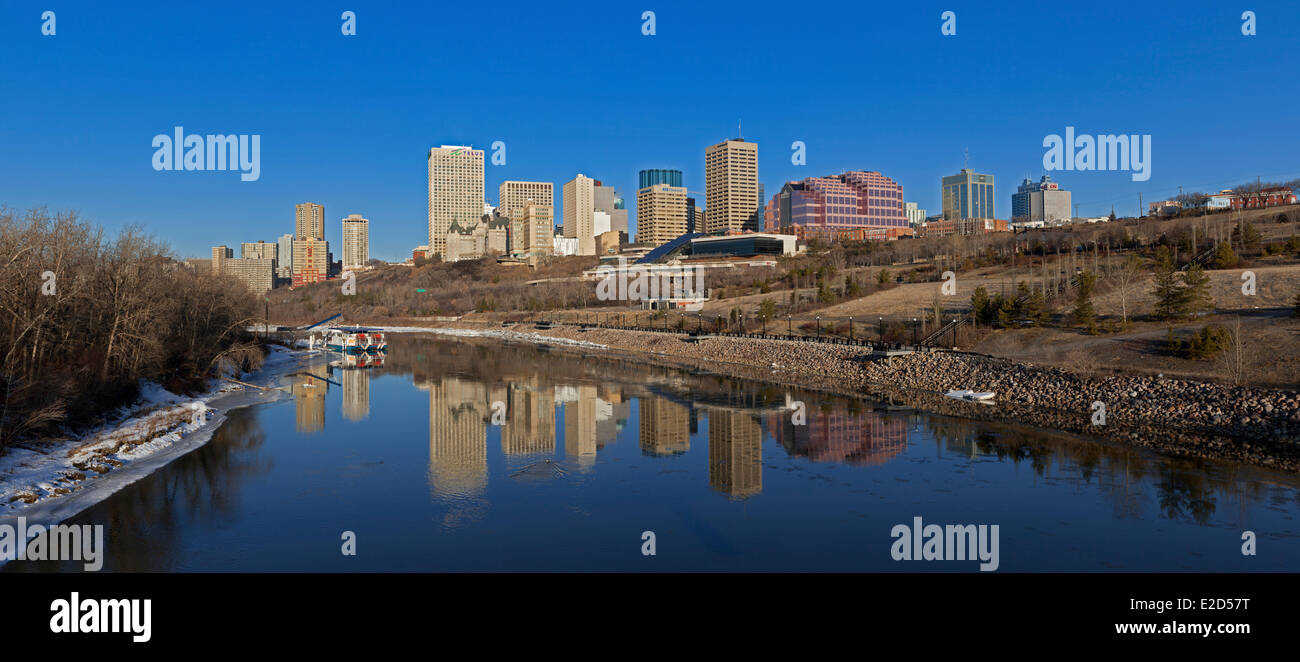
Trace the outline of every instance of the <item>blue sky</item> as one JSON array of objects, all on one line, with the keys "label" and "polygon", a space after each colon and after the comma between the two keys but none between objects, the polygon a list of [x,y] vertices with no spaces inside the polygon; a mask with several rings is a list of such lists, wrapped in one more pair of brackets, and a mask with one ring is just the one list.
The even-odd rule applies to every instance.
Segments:
[{"label": "blue sky", "polygon": [[[91,2],[31,3],[4,1],[0,15],[0,205],[73,210],[110,229],[138,223],[169,242],[179,256],[206,256],[211,245],[272,239],[293,229],[293,204],[309,200],[326,205],[328,240],[338,240],[341,217],[359,212],[371,220],[371,256],[401,260],[426,239],[426,149],[441,144],[506,145],[507,164],[485,168],[489,203],[505,178],[563,183],[579,172],[615,185],[633,207],[638,169],[681,168],[689,190],[702,192],[704,147],[738,133],[759,144],[760,176],[769,197],[787,180],[857,169],[879,170],[903,184],[906,198],[937,214],[940,177],[961,169],[966,148],[971,168],[996,175],[998,217],[1010,216],[1010,196],[1021,177],[1042,175],[1043,136],[1065,132],[1151,134],[1154,149],[1151,180],[1134,183],[1127,172],[1053,172],[1085,215],[1137,212],[1139,191],[1148,202],[1185,190],[1215,190],[1248,180],[1300,177],[1300,141],[1296,134],[1300,4],[1292,2],[906,3],[617,2],[367,3],[226,2],[209,7]],[[153,137],[180,125],[188,132],[261,134],[261,178],[245,183],[233,172],[156,172],[151,166]],[[790,144],[797,139],[807,144],[807,166],[792,166]],[[55,10],[57,35],[41,36],[41,12]],[[1240,34],[1244,9],[1257,13],[1257,36]],[[357,13],[357,36],[341,35],[342,11]],[[957,36],[940,35],[941,13],[957,14]],[[655,11],[657,35],[642,36],[642,11]]]}]

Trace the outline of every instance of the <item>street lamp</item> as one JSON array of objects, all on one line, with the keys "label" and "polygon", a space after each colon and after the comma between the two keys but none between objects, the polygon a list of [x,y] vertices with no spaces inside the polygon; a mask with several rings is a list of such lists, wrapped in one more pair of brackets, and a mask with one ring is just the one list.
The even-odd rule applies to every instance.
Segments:
[{"label": "street lamp", "polygon": [[919,340],[917,336],[918,328],[918,322],[917,318],[913,318],[914,342],[914,346],[918,344]]},{"label": "street lamp", "polygon": [[820,339],[820,315],[818,315],[817,317],[816,315],[817,335],[818,339]]},{"label": "street lamp", "polygon": [[787,334],[788,336],[792,336],[792,326],[791,315],[787,314],[788,327]]},{"label": "street lamp", "polygon": [[853,318],[851,315],[849,318],[849,339],[851,343],[853,339]]}]

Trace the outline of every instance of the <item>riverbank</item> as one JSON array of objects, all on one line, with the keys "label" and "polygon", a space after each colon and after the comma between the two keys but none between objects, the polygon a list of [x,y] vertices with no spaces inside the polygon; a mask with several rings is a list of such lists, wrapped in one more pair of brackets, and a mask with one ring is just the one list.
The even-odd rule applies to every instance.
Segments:
[{"label": "riverbank", "polygon": [[177,458],[207,443],[233,409],[275,401],[288,395],[274,386],[282,376],[297,369],[309,355],[273,345],[261,369],[239,380],[265,389],[213,380],[211,389],[195,397],[178,396],[152,384],[145,386],[139,400],[97,431],[54,444],[16,446],[0,459],[0,524],[23,516],[29,523],[47,525],[59,523],[98,503]]},{"label": "riverbank", "polygon": [[[981,420],[1016,423],[1080,434],[1093,438],[1140,447],[1171,456],[1232,461],[1294,473],[1300,472],[1300,393],[1289,389],[1250,388],[1158,377],[1130,376],[1090,377],[1065,370],[973,354],[933,352],[874,358],[859,347],[754,338],[712,337],[688,342],[685,334],[560,326],[550,329],[505,329],[492,325],[458,322],[432,327],[387,327],[388,332],[428,332],[464,337],[490,337],[509,341],[545,343],[561,350],[611,354],[673,366],[834,393],[879,398],[933,412]],[[942,394],[959,389],[997,392],[994,406],[950,399]]]}]

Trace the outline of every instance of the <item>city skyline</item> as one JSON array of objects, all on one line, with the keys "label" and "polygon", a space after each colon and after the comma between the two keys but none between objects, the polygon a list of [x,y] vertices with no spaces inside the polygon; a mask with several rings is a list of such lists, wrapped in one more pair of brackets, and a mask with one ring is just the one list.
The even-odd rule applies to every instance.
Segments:
[{"label": "city skyline", "polygon": [[[1221,86],[1247,70],[1257,79],[1285,78],[1297,36],[1277,27],[1300,19],[1300,7],[1258,2],[1259,34],[1243,37],[1237,12],[1198,2],[1172,13],[1156,7],[1113,6],[958,9],[958,35],[942,37],[938,9],[905,7],[884,22],[869,7],[847,7],[835,25],[787,24],[777,12],[738,3],[699,7],[669,2],[657,9],[657,35],[641,36],[638,11],[603,8],[573,23],[562,14],[526,13],[549,47],[538,52],[522,43],[495,42],[487,54],[424,39],[433,9],[361,10],[356,37],[339,36],[336,13],[301,6],[284,10],[271,38],[236,12],[204,19],[204,31],[174,29],[200,10],[182,9],[155,20],[158,50],[199,49],[226,66],[197,70],[115,44],[140,29],[140,14],[86,4],[60,10],[60,34],[51,38],[17,23],[8,26],[13,61],[32,64],[6,70],[8,88],[25,101],[0,111],[6,126],[0,197],[6,206],[75,210],[110,229],[138,223],[170,243],[178,257],[203,257],[212,245],[274,239],[287,231],[286,206],[305,200],[368,217],[384,229],[371,238],[371,256],[398,262],[428,233],[422,156],[439,144],[466,144],[486,152],[486,191],[509,179],[563,184],[579,172],[619,188],[633,217],[640,169],[680,169],[688,191],[704,191],[703,149],[739,133],[760,145],[759,182],[771,194],[787,182],[852,170],[879,171],[903,185],[907,201],[937,213],[940,178],[967,167],[1009,183],[1050,174],[1073,194],[1080,216],[1136,215],[1140,202],[1170,198],[1181,190],[1211,192],[1247,181],[1296,178],[1293,151],[1275,137],[1298,93],[1285,86]],[[182,125],[194,133],[261,134],[261,178],[247,183],[233,173],[158,172],[150,168],[150,137]],[[1126,172],[1043,172],[1043,140],[1070,125],[1085,133],[1150,134],[1154,154],[1151,180],[1133,183]],[[807,72],[800,61],[843,58],[866,44],[882,53],[902,49],[910,54],[854,88],[829,87],[839,72]],[[556,95],[546,107],[511,107],[484,94],[451,105],[434,103],[447,89],[495,89],[521,75]],[[454,7],[435,17],[444,28],[474,34],[487,12],[509,16],[518,6],[493,9]],[[811,84],[798,104],[764,102],[753,90],[794,76]],[[651,58],[689,73],[681,79],[655,78],[659,93],[646,98],[638,63]],[[1050,68],[1066,74],[1057,85],[1026,86],[1027,59],[1051,52]],[[953,76],[984,80],[956,112],[944,100]],[[322,85],[322,110],[302,116],[295,81]],[[1115,40],[1116,16],[1125,16],[1132,48],[1098,48]],[[999,186],[994,216],[1009,219],[1013,186]],[[89,122],[75,114],[83,98],[96,98],[100,112]],[[724,58],[734,50],[749,73],[734,81]],[[755,49],[755,37],[780,33],[779,49]],[[792,165],[790,144],[807,144],[807,165]],[[582,86],[609,79],[598,105]],[[1222,130],[1231,125],[1234,150],[1220,150]],[[497,140],[505,144],[504,164],[490,161]],[[570,80],[574,61],[587,63],[580,80]],[[709,38],[721,24],[732,30],[721,42]],[[600,44],[580,37],[590,32],[612,36]],[[317,45],[309,54],[288,46],[299,42]],[[359,106],[347,102],[360,96],[381,102]],[[109,73],[126,70],[138,72],[128,80]],[[1069,31],[1041,29],[1068,23]],[[445,63],[430,73],[427,61]]]}]

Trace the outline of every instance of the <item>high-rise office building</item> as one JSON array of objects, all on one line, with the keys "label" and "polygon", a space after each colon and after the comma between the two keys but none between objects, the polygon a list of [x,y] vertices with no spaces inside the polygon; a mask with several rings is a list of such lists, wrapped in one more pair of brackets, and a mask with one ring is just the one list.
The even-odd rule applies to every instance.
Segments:
[{"label": "high-rise office building", "polygon": [[703,232],[732,232],[757,229],[760,221],[757,215],[760,207],[759,198],[757,144],[734,138],[706,148],[705,155],[706,193],[706,211]]},{"label": "high-rise office building", "polygon": [[801,181],[787,182],[779,193],[774,196],[768,214],[776,229],[791,230],[801,237],[813,237],[865,239],[893,239],[906,233],[907,219],[904,213],[903,190],[901,185],[881,173],[872,171],[850,171],[838,175],[807,178]]},{"label": "high-rise office building", "polygon": [[1050,176],[1044,174],[1039,182],[1035,182],[1027,178],[1020,184],[1016,193],[1012,194],[1012,221],[1042,222],[1047,225],[1057,225],[1071,221],[1071,193],[1060,188],[1058,183],[1051,180]]},{"label": "high-rise office building", "polygon": [[509,252],[516,257],[526,257],[552,254],[554,250],[553,208],[549,206],[526,200],[522,208],[516,207],[511,222],[511,231],[512,243]]},{"label": "high-rise office building", "polygon": [[295,225],[295,239],[302,239],[325,240],[325,225],[323,205],[308,202],[296,204]]},{"label": "high-rise office building", "polygon": [[596,254],[594,227],[595,200],[594,193],[596,181],[579,173],[574,179],[564,184],[562,189],[563,207],[563,231],[566,238],[577,239],[577,255],[587,256]]},{"label": "high-rise office building", "polygon": [[517,181],[504,181],[499,186],[499,196],[496,210],[497,214],[505,218],[514,218],[515,209],[521,209],[528,200],[540,205],[554,208],[553,184],[549,182]]},{"label": "high-rise office building", "polygon": [[639,172],[639,181],[638,190],[648,188],[658,184],[664,184],[673,187],[683,187],[682,173],[680,170],[662,169],[646,169]]},{"label": "high-rise office building", "polygon": [[663,184],[656,184],[650,187],[639,189],[637,196],[637,219],[638,227],[636,238],[637,243],[659,245],[678,237],[687,231],[687,189]]},{"label": "high-rise office building", "polygon": [[[628,227],[627,212],[623,200],[618,194],[616,188],[612,186],[605,186],[600,180],[596,180],[593,190],[593,209],[597,212],[604,212],[609,218],[608,228],[604,231],[618,231],[625,237],[628,233]],[[598,227],[594,233],[598,236],[603,233]]]},{"label": "high-rise office building", "polygon": [[364,267],[369,262],[368,245],[368,221],[359,214],[351,214],[342,220],[342,266],[345,270]]},{"label": "high-rise office building", "polygon": [[696,228],[702,228],[704,212],[703,208],[698,206],[695,198],[689,196],[686,200],[687,208],[687,233],[694,233],[700,231]]},{"label": "high-rise office building", "polygon": [[979,219],[995,219],[994,207],[994,176],[989,174],[979,174],[968,168],[963,168],[958,174],[941,178],[942,213],[944,220]]},{"label": "high-rise office building", "polygon": [[428,170],[428,244],[432,252],[445,256],[446,248],[446,238],[454,219],[463,227],[469,227],[480,222],[484,209],[484,152],[467,147],[443,145],[429,150],[427,162]]}]

